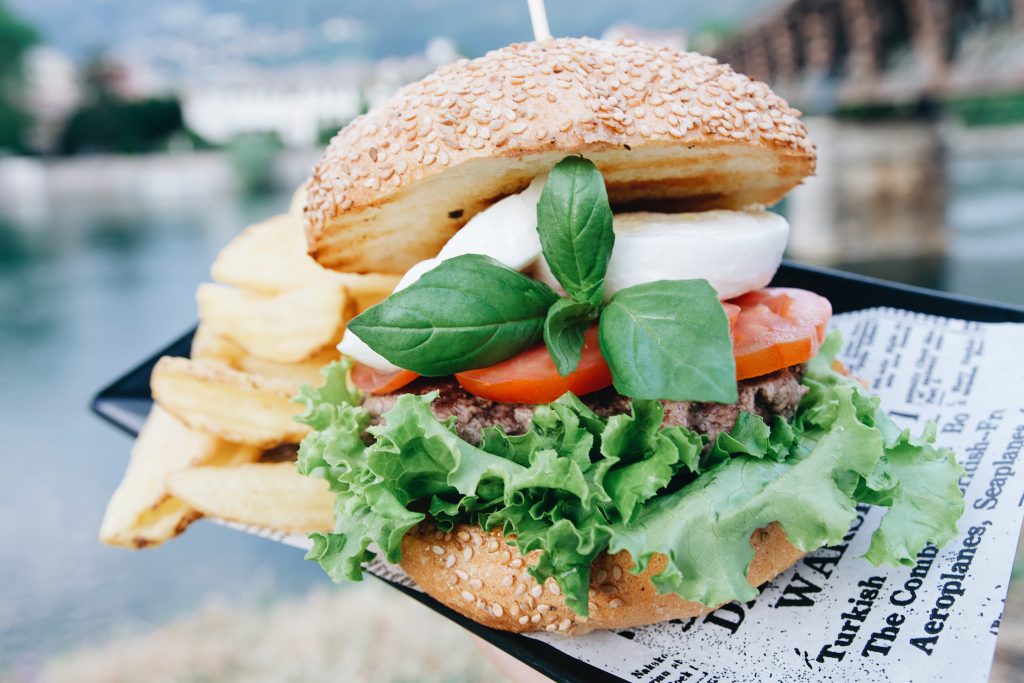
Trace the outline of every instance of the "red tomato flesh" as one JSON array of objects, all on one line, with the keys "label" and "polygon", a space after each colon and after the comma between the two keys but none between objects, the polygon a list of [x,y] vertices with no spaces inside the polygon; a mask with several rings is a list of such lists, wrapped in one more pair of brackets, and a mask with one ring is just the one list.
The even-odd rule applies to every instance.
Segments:
[{"label": "red tomato flesh", "polygon": [[739,306],[740,310],[732,329],[738,380],[761,376],[794,365],[806,362],[816,354],[824,338],[832,310],[827,299],[808,291],[789,288],[768,288],[748,293],[726,303]]},{"label": "red tomato flesh", "polygon": [[737,305],[723,301],[722,305],[726,313],[731,331],[735,326],[742,309]]},{"label": "red tomato flesh", "polygon": [[541,344],[505,361],[489,367],[458,373],[454,376],[463,388],[477,396],[499,402],[539,404],[552,402],[570,390],[578,397],[612,385],[611,373],[599,349],[597,326],[593,326],[584,335],[585,342],[580,362],[577,369],[564,378],[559,374],[545,345]]},{"label": "red tomato flesh", "polygon": [[392,393],[419,377],[417,373],[406,370],[391,371],[381,370],[359,363],[355,363],[350,372],[351,381],[357,388],[364,392],[376,395]]}]

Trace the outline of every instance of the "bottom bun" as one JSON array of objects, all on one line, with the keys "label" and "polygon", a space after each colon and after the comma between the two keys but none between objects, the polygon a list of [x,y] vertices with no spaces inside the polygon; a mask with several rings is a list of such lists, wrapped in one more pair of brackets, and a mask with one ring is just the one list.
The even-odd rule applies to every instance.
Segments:
[{"label": "bottom bun", "polygon": [[[497,531],[487,532],[477,526],[459,525],[449,533],[440,532],[429,522],[404,535],[401,566],[426,593],[472,620],[490,627],[513,632],[548,631],[577,635],[597,629],[624,628],[707,614],[717,607],[685,600],[674,594],[659,594],[649,578],[664,569],[666,557],[656,554],[640,576],[629,572],[634,563],[628,552],[599,556],[593,564],[589,602],[590,618],[580,617],[566,605],[556,582],[550,578],[541,587],[526,569],[537,562],[539,550],[524,556]],[[755,551],[748,573],[750,584],[758,586],[772,579],[797,562],[804,554],[789,542],[785,533],[776,522],[754,532],[750,541]]]}]

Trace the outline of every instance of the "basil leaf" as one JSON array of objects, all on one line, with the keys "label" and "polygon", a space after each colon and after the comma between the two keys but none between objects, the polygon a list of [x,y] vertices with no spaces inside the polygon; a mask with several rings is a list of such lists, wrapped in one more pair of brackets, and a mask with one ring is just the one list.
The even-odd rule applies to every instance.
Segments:
[{"label": "basil leaf", "polygon": [[584,344],[584,334],[593,321],[597,319],[600,309],[592,304],[578,302],[571,299],[561,298],[548,311],[544,326],[544,339],[551,357],[560,375],[566,376],[576,369],[580,361]]},{"label": "basil leaf", "polygon": [[538,230],[544,257],[553,274],[572,299],[596,305],[601,303],[604,291],[604,280],[614,241],[611,212],[603,179],[595,165],[588,160],[575,155],[564,159],[554,166],[549,175],[537,205]]},{"label": "basil leaf", "polygon": [[406,289],[395,293],[350,321],[348,328],[375,351],[397,366],[428,376],[442,376],[466,370],[489,366],[515,355],[541,341],[546,311],[558,298],[551,288],[485,256],[470,254],[445,260]]},{"label": "basil leaf", "polygon": [[610,368],[616,390],[632,398],[733,403],[738,400],[735,365],[727,318],[714,290],[705,279],[680,281],[658,281],[635,286],[618,291],[601,314],[599,337],[602,352]]}]

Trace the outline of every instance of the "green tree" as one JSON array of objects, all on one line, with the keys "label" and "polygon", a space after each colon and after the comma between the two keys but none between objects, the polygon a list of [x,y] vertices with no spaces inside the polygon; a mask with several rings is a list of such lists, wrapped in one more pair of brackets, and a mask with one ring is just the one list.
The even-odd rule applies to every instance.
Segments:
[{"label": "green tree", "polygon": [[125,100],[118,91],[118,82],[123,78],[123,70],[99,52],[86,62],[81,74],[84,92],[83,102],[67,121],[60,140],[60,151],[67,154],[101,151],[129,153],[150,151],[164,147],[169,137],[184,130],[180,101],[172,97]]},{"label": "green tree", "polygon": [[25,109],[23,100],[24,96],[23,61],[26,50],[38,41],[38,35],[33,28],[16,17],[0,0],[0,150],[23,152],[27,149],[26,132],[31,123],[31,119]]}]

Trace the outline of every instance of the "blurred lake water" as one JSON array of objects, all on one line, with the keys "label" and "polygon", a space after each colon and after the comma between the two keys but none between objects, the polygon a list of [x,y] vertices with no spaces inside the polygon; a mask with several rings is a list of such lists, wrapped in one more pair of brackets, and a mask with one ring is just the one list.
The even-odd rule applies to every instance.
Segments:
[{"label": "blurred lake water", "polygon": [[[329,583],[318,568],[295,550],[200,522],[167,546],[136,553],[103,547],[96,538],[105,503],[120,479],[131,445],[128,439],[88,413],[88,400],[97,389],[187,329],[195,322],[194,285],[206,279],[215,252],[246,224],[285,210],[289,191],[249,199],[229,194],[169,201],[164,197],[113,208],[104,201],[54,202],[38,212],[0,218],[0,391],[6,450],[0,461],[0,674],[32,671],[40,660],[74,645],[103,641],[119,634],[141,631],[210,601],[275,600]],[[946,158],[948,249],[940,259],[854,262],[844,265],[863,272],[992,299],[1024,304],[1024,158],[1020,155],[983,158],[953,153]]]},{"label": "blurred lake water", "polygon": [[0,460],[0,680],[6,668],[32,670],[39,660],[78,643],[101,641],[115,634],[141,631],[212,600],[275,599],[329,583],[320,569],[291,548],[199,523],[174,543],[140,553],[101,546],[96,537],[106,501],[121,478],[130,446],[129,439],[88,413],[89,398],[96,390],[188,329],[195,320],[194,286],[206,278],[215,252],[245,225],[286,209],[289,193],[253,199],[224,199],[123,208],[113,213],[98,205],[52,206],[45,216],[19,224],[0,221],[0,401],[6,448]]}]

